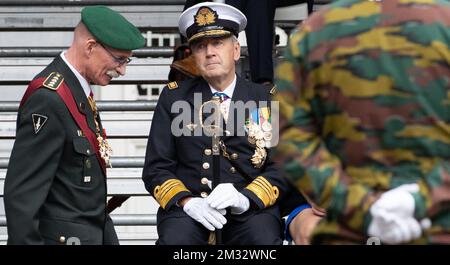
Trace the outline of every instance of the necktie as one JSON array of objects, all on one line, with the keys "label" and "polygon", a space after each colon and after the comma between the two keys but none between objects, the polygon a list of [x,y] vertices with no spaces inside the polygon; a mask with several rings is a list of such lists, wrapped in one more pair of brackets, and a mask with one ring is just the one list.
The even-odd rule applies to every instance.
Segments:
[{"label": "necktie", "polygon": [[221,112],[224,118],[225,122],[225,124],[228,118],[228,115],[230,103],[231,102],[227,100],[231,98],[228,95],[222,92],[216,92],[212,94],[214,95],[212,96],[216,96],[220,97],[220,102],[221,102],[220,106]]},{"label": "necktie", "polygon": [[231,98],[226,94],[221,92],[216,92],[212,94],[214,95],[212,96],[216,96],[220,97],[221,101],[221,103]]}]

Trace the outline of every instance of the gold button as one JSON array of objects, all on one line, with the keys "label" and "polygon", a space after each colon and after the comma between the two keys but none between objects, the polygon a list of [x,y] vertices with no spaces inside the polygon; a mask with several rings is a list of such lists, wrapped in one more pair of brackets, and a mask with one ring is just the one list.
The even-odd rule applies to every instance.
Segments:
[{"label": "gold button", "polygon": [[87,148],[86,152],[89,156],[90,153],[90,150],[88,149]]},{"label": "gold button", "polygon": [[60,236],[59,241],[61,243],[65,243],[66,239],[64,236]]},{"label": "gold button", "polygon": [[231,173],[236,173],[236,169],[233,167],[231,167],[230,170]]},{"label": "gold button", "polygon": [[87,168],[91,168],[91,163],[90,159],[86,159],[85,164]]},{"label": "gold button", "polygon": [[237,153],[233,153],[231,156],[232,159],[235,160],[238,158],[238,154]]},{"label": "gold button", "polygon": [[208,179],[205,177],[201,179],[201,183],[205,185],[208,183]]},{"label": "gold button", "polygon": [[208,195],[208,193],[206,192],[201,192],[201,194],[200,194],[202,198],[206,198]]},{"label": "gold button", "polygon": [[210,149],[205,149],[204,152],[205,155],[210,156],[212,154],[212,150]]},{"label": "gold button", "polygon": [[208,168],[209,170],[210,164],[206,162],[204,163],[203,164],[203,169],[207,170]]}]

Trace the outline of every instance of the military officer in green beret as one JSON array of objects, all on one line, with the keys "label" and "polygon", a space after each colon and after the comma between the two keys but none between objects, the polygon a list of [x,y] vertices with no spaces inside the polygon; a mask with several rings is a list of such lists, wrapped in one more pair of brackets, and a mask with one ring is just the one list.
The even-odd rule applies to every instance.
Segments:
[{"label": "military officer in green beret", "polygon": [[133,50],[144,46],[145,41],[138,29],[118,13],[104,6],[90,6],[82,10],[80,23],[76,26],[72,46],[58,56],[40,73],[30,83],[21,101],[18,113],[16,138],[10,159],[5,182],[4,199],[8,232],[8,244],[118,244],[118,239],[111,219],[106,210],[106,167],[110,165],[111,148],[108,143],[93,96],[90,85],[108,85],[112,79],[124,75]]}]

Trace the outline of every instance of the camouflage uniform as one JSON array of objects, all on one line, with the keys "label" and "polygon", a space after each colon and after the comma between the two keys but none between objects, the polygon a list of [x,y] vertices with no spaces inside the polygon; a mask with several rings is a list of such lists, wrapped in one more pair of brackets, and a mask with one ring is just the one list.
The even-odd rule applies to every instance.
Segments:
[{"label": "camouflage uniform", "polygon": [[277,151],[278,162],[282,163],[284,173],[319,206],[327,209],[327,218],[320,223],[313,233],[313,243],[366,243],[367,229],[371,219],[369,208],[382,192],[407,183],[418,183],[421,192],[414,195],[416,205],[415,216],[418,220],[428,216],[432,221],[432,228],[424,231],[423,236],[412,243],[450,243],[450,110],[450,5],[449,1],[417,0],[393,0],[377,2],[362,0],[345,0],[336,2],[314,14],[295,31],[290,39],[285,61],[279,65],[276,72],[279,92],[276,99],[280,101],[281,119],[281,143]]}]

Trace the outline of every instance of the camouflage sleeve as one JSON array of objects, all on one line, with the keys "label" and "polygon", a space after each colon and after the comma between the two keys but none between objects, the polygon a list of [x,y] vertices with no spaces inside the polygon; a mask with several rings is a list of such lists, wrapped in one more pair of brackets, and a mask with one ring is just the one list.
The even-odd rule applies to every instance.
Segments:
[{"label": "camouflage sleeve", "polygon": [[331,218],[344,221],[351,229],[362,232],[366,230],[371,218],[367,213],[369,208],[375,199],[371,190],[367,187],[352,183],[343,170],[340,160],[329,152],[320,138],[314,131],[314,119],[308,109],[308,102],[303,102],[301,107],[290,104],[293,99],[288,91],[283,90],[277,98],[282,106],[280,117],[285,124],[281,128],[281,137],[275,156],[282,169],[282,174],[294,181],[298,189],[302,191],[315,203],[320,207],[327,209],[327,215]]},{"label": "camouflage sleeve", "polygon": [[305,72],[302,67],[300,45],[297,45],[307,31],[307,27],[292,35],[286,55],[286,60],[278,66],[276,71],[278,92],[274,99],[280,101],[280,142],[277,148],[275,157],[281,168],[284,175],[294,181],[299,189],[320,207],[327,209],[327,214],[334,219],[348,220],[349,228],[360,231],[369,224],[363,224],[367,221],[366,213],[374,199],[369,188],[360,185],[352,184],[342,168],[341,161],[328,151],[321,139],[316,117],[312,111],[314,100],[313,94],[308,89],[300,89],[307,86]]},{"label": "camouflage sleeve", "polygon": [[[264,164],[260,167],[260,172],[256,175],[252,176],[253,180],[245,188],[241,190],[242,194],[248,197],[254,205],[259,209],[263,209],[271,206],[277,204],[280,208],[282,216],[287,215],[290,211],[294,209],[299,205],[305,203],[305,199],[302,195],[297,193],[297,191],[285,178],[281,178],[276,164],[273,160],[273,156],[274,146],[276,141],[273,137],[273,133],[269,133],[270,137],[266,139],[266,144],[271,143],[264,148],[267,154]],[[266,93],[262,92],[262,100],[259,102],[269,102],[269,117],[276,108],[277,107],[272,105],[272,92],[274,88],[269,89]],[[262,87],[265,92],[266,87]],[[270,128],[274,128],[271,125]]]},{"label": "camouflage sleeve", "polygon": [[[285,57],[285,61],[278,66],[276,72],[277,78],[276,82],[279,92],[274,99],[280,101],[280,141],[275,156],[282,170],[282,174],[295,182],[298,189],[302,191],[315,203],[320,207],[327,209],[327,216],[348,228],[366,234],[367,228],[370,222],[369,208],[383,190],[375,189],[373,185],[367,185],[353,180],[350,168],[344,169],[342,161],[328,149],[322,137],[322,131],[328,129],[319,127],[327,117],[321,114],[320,100],[309,81],[311,73],[304,69],[314,67],[306,63],[305,55],[308,51],[308,42],[307,37],[309,29],[307,25],[292,34]],[[449,198],[449,165],[448,161],[436,159],[432,167],[417,180],[420,187],[420,194],[414,194],[416,202],[416,215],[418,219],[435,214],[443,210],[443,204],[448,206]],[[393,183],[388,183],[384,189],[392,188]],[[322,74],[316,71],[312,74]]]}]

